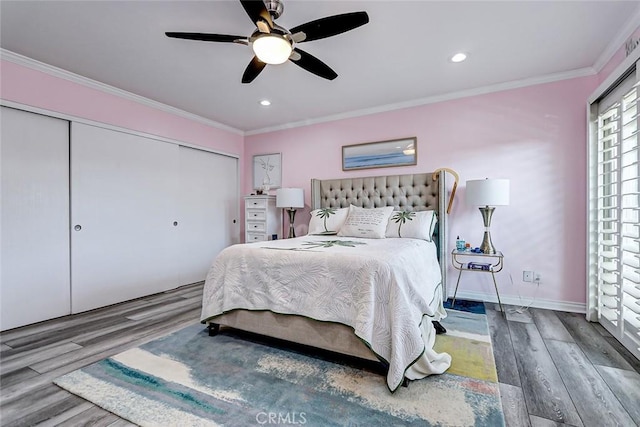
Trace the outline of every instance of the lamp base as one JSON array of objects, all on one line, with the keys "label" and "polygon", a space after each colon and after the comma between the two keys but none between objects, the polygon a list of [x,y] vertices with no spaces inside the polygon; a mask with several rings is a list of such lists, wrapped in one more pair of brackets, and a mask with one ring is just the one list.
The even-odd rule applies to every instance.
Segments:
[{"label": "lamp base", "polygon": [[482,253],[489,254],[494,254],[497,252],[492,242],[490,233],[489,231],[485,231],[482,243],[480,246],[480,251],[481,249]]},{"label": "lamp base", "polygon": [[294,221],[296,210],[296,209],[291,208],[287,209],[287,210],[289,217],[289,231],[288,238],[292,238],[296,237],[295,234],[294,225]]},{"label": "lamp base", "polygon": [[489,254],[494,254],[497,252],[492,242],[490,232],[490,228],[491,218],[494,211],[495,207],[484,206],[486,207],[479,207],[483,218],[485,229],[482,244],[480,245],[480,249],[482,253]]}]

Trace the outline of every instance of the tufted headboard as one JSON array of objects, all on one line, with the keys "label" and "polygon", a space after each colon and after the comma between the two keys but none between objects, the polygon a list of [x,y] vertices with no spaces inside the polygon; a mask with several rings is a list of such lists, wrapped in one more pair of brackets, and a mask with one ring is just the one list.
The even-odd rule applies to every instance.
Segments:
[{"label": "tufted headboard", "polygon": [[311,210],[327,207],[342,208],[351,205],[368,208],[392,206],[397,210],[415,211],[426,210],[435,210],[438,214],[438,228],[436,241],[442,275],[443,295],[446,299],[446,277],[447,263],[446,250],[447,246],[446,207],[446,191],[445,174],[439,173],[434,181],[432,173],[392,175],[358,178],[348,178],[321,180],[311,179]]}]

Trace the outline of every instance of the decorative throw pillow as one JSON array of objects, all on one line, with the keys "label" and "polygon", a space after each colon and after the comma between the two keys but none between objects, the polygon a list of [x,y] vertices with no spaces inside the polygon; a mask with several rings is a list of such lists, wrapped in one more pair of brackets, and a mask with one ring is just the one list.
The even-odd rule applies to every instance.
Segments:
[{"label": "decorative throw pillow", "polygon": [[390,216],[393,211],[393,207],[375,208],[361,208],[350,205],[347,219],[338,233],[338,236],[351,237],[374,238],[385,238],[385,233]]},{"label": "decorative throw pillow", "polygon": [[311,211],[311,219],[309,223],[309,228],[308,235],[333,235],[337,234],[347,218],[349,212],[349,208],[342,208],[338,209],[334,208],[324,208]]},{"label": "decorative throw pillow", "polygon": [[434,210],[426,210],[417,212],[399,211],[394,211],[389,218],[385,234],[387,238],[413,238],[431,241],[437,222],[437,216]]}]

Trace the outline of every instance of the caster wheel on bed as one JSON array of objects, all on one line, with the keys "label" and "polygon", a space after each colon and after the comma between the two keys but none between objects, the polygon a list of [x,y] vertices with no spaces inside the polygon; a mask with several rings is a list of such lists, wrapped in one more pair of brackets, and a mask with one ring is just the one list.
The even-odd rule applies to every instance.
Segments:
[{"label": "caster wheel on bed", "polygon": [[434,321],[432,322],[435,328],[436,332],[436,334],[442,334],[446,333],[446,329],[437,321]]}]

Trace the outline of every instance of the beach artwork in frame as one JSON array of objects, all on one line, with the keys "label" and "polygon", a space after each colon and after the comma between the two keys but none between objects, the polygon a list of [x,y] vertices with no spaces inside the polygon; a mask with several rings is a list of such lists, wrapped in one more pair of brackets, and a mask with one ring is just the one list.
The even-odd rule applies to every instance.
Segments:
[{"label": "beach artwork in frame", "polygon": [[408,166],[417,164],[417,137],[408,138],[376,142],[342,146],[343,171],[372,168]]},{"label": "beach artwork in frame", "polygon": [[270,154],[253,155],[253,189],[273,189],[281,187],[281,153],[274,153]]}]

